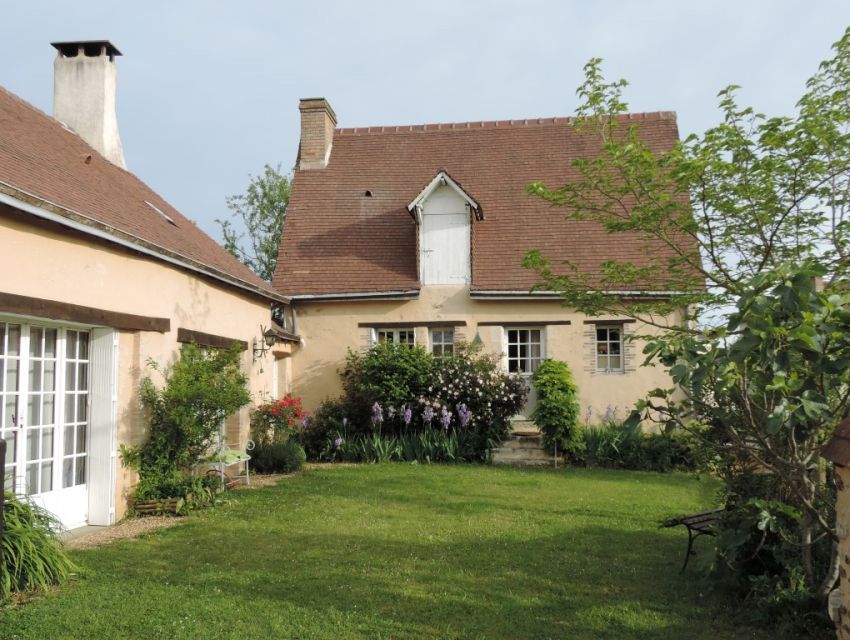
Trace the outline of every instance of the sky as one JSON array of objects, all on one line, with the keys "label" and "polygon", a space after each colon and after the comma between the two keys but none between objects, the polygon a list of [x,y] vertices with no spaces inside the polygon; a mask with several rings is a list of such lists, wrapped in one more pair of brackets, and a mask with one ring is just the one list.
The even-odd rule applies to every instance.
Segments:
[{"label": "sky", "polygon": [[216,239],[221,237],[215,219],[229,217],[224,198],[242,192],[266,162],[289,173],[294,165],[299,135],[298,98],[323,96],[329,100],[342,127],[570,116],[578,106],[575,90],[582,81],[582,66],[592,57],[601,57],[607,78],[629,80],[624,96],[631,111],[676,110],[681,136],[702,131],[718,122],[717,92],[728,84],[741,85],[740,100],[769,115],[791,114],[805,84],[850,22],[850,0],[740,0],[694,1],[650,0],[476,1],[468,0],[320,2],[181,0],[136,2],[4,0],[0,39],[0,84],[49,114],[52,110],[53,41],[109,39],[125,54],[118,59],[118,119],[127,167]]}]

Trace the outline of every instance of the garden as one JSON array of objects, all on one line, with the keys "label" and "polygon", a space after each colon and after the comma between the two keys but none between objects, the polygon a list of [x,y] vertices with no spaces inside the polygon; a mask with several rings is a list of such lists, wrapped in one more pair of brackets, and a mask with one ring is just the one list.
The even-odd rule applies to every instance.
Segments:
[{"label": "garden", "polygon": [[[277,486],[233,492],[219,507],[192,512],[181,525],[138,539],[69,554],[76,568],[69,582],[25,604],[5,608],[0,615],[0,637],[12,639],[78,638],[82,632],[96,638],[380,638],[534,638],[759,639],[774,636],[731,617],[725,596],[679,570],[684,544],[682,533],[658,528],[658,521],[674,513],[698,511],[713,506],[718,482],[688,475],[587,469],[524,471],[479,465],[392,464],[372,465],[324,465],[281,480]],[[710,543],[693,562],[710,560]]]}]

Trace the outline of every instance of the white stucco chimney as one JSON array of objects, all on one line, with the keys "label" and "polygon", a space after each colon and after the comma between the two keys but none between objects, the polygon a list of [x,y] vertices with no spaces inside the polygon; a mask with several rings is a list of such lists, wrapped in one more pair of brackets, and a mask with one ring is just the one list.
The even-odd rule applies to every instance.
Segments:
[{"label": "white stucco chimney", "polygon": [[306,98],[300,100],[299,109],[301,116],[301,134],[298,165],[300,170],[325,168],[329,160],[333,138],[333,132],[337,122],[335,113],[325,98]]},{"label": "white stucco chimney", "polygon": [[51,43],[58,51],[54,66],[54,95],[53,116],[70,128],[108,160],[121,168],[126,168],[116,115],[116,84],[117,72],[114,59],[122,53],[107,40],[94,41],[58,42]]}]

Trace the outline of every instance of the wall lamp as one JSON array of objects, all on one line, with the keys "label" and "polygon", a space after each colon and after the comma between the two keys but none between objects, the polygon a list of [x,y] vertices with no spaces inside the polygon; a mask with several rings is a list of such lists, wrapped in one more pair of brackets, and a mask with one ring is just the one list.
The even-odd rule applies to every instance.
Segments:
[{"label": "wall lamp", "polygon": [[259,359],[264,358],[269,349],[276,343],[277,338],[272,329],[267,329],[262,325],[260,325],[260,329],[261,335],[260,339],[254,338],[252,342],[253,358],[253,362],[255,362]]}]

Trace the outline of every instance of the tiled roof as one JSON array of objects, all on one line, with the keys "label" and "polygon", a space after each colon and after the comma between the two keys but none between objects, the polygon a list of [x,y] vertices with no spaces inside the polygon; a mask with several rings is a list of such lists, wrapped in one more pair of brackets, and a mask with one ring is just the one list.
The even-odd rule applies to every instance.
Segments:
[{"label": "tiled roof", "polygon": [[[477,291],[528,291],[536,281],[534,274],[521,266],[522,257],[531,249],[538,249],[555,264],[567,258],[589,274],[599,273],[601,262],[614,258],[645,265],[649,255],[666,255],[663,247],[647,247],[647,241],[623,232],[612,237],[594,222],[565,220],[564,211],[526,193],[527,185],[540,180],[555,188],[577,177],[574,159],[594,157],[600,150],[597,136],[577,133],[570,118],[543,119],[343,129],[335,130],[329,164],[323,169],[296,171],[277,270],[273,282],[278,290],[288,295],[319,295],[418,290],[416,225],[405,208],[442,168],[480,205],[485,219],[472,221],[472,290]],[[658,112],[622,115],[626,123],[638,125],[642,139],[654,150],[671,149],[679,136],[674,112]]]},{"label": "tiled roof", "polygon": [[273,299],[282,297],[274,289],[226,251],[198,227],[170,205],[133,174],[107,161],[78,136],[60,123],[0,86],[0,191],[39,206],[47,206],[60,215],[129,241],[154,253],[180,262],[230,284]]}]

